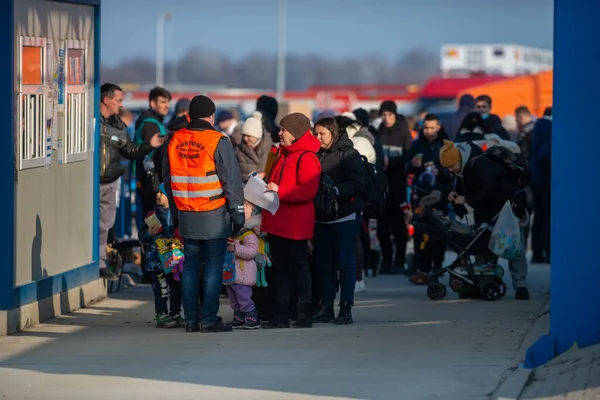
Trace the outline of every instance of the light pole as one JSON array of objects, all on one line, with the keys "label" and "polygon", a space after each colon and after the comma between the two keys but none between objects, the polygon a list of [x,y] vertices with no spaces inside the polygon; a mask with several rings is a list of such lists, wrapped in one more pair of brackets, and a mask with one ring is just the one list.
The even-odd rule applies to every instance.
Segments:
[{"label": "light pole", "polygon": [[277,68],[277,84],[276,82],[277,97],[278,101],[282,101],[285,90],[286,82],[286,0],[279,0],[278,32]]},{"label": "light pole", "polygon": [[168,11],[159,15],[157,19],[157,24],[156,28],[157,34],[157,44],[156,67],[156,86],[163,86],[164,82],[164,53],[165,31],[165,22],[173,19],[173,12]]}]

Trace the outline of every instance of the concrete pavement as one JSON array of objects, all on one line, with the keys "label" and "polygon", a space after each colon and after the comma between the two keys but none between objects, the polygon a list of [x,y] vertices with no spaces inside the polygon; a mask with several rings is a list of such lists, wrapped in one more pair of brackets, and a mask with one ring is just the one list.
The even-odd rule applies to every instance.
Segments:
[{"label": "concrete pavement", "polygon": [[[316,325],[314,329],[238,332],[219,334],[187,334],[181,330],[158,330],[148,322],[154,317],[150,287],[136,286],[93,306],[53,320],[16,335],[0,338],[0,396],[7,399],[195,399],[410,399],[484,399],[493,392],[506,371],[515,364],[514,357],[533,320],[544,303],[549,286],[549,266],[533,266],[530,271],[531,301],[516,301],[512,290],[499,302],[460,300],[451,292],[445,301],[433,302],[426,297],[425,288],[412,286],[402,276],[384,276],[368,279],[368,293],[358,293],[354,312],[355,324],[350,326]],[[221,312],[226,321],[230,320],[231,313],[224,298]]]},{"label": "concrete pavement", "polygon": [[600,400],[600,345],[580,349],[575,346],[545,365],[534,370],[519,399],[526,400]]}]

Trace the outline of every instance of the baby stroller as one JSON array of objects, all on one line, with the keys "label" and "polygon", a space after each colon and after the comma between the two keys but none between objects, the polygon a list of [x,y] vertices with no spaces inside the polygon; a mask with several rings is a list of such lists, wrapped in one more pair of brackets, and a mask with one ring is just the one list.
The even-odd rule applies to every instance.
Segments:
[{"label": "baby stroller", "polygon": [[451,219],[439,210],[434,211],[426,210],[419,223],[425,225],[418,228],[426,230],[429,235],[448,244],[457,254],[456,259],[446,267],[434,270],[430,273],[427,291],[427,296],[432,300],[441,300],[446,296],[447,292],[446,286],[438,280],[447,272],[450,274],[449,285],[452,290],[460,295],[469,296],[480,294],[486,300],[493,301],[501,299],[506,293],[507,288],[503,281],[504,270],[499,264],[480,264],[477,260],[477,255],[488,252],[488,244],[491,234],[492,227],[488,224],[483,224],[476,229]]},{"label": "baby stroller", "polygon": [[[480,264],[477,260],[477,255],[489,252],[488,247],[494,224],[500,213],[495,216],[490,223],[484,223],[475,228],[460,223],[450,218],[440,211],[427,210],[420,222],[428,225],[422,229],[428,229],[430,235],[435,235],[446,242],[457,254],[456,259],[447,267],[433,271],[430,275],[428,284],[427,295],[432,300],[442,300],[447,294],[446,286],[438,281],[447,271],[450,275],[449,284],[452,290],[460,295],[469,295],[478,294],[484,299],[491,301],[498,300],[505,296],[507,288],[503,281],[504,269],[498,264]],[[524,191],[519,191],[510,201],[513,213],[523,221],[528,222],[528,215],[525,206],[525,195]]]}]

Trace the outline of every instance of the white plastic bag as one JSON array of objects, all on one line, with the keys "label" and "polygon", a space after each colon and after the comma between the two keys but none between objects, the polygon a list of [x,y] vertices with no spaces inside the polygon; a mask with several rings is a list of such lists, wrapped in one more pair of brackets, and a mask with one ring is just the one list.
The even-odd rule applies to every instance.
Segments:
[{"label": "white plastic bag", "polygon": [[509,260],[513,260],[519,257],[523,249],[521,230],[517,217],[513,214],[511,204],[507,201],[499,214],[492,232],[488,247],[490,251],[499,257]]}]

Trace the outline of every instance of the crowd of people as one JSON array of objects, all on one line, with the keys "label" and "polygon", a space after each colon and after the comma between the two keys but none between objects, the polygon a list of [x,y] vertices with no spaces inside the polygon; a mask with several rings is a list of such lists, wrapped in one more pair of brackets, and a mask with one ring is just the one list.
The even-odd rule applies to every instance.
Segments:
[{"label": "crowd of people", "polygon": [[[165,88],[153,88],[149,94],[149,108],[136,120],[134,141],[127,136],[127,121],[122,110],[123,90],[110,82],[101,87],[101,101],[100,276],[106,279],[117,279],[106,263],[107,234],[115,219],[116,180],[124,173],[121,158],[134,161],[138,190],[146,219],[139,222],[139,239],[147,244],[145,269],[153,276],[157,327],[185,326],[187,332],[224,332],[233,329],[310,327],[315,323],[351,324],[355,292],[366,290],[365,277],[381,274],[409,273],[411,283],[425,284],[431,269],[442,268],[446,246],[414,232],[414,256],[406,257],[411,221],[422,210],[426,198],[438,192],[433,206],[460,218],[472,213],[476,225],[490,221],[519,190],[527,193],[526,209],[534,216],[532,229],[525,223],[525,238],[531,230],[533,262],[549,262],[551,107],[537,120],[526,107],[519,107],[513,116],[501,119],[492,113],[492,99],[488,96],[462,96],[456,114],[442,122],[436,115],[423,112],[413,121],[400,114],[394,101],[384,101],[376,114],[360,108],[343,114],[323,113],[313,122],[301,113],[287,114],[277,124],[278,102],[266,95],[258,98],[256,111],[244,121],[238,121],[229,110],[217,114],[214,102],[206,96],[178,100],[173,118],[166,124],[171,95]],[[530,165],[531,181],[523,182],[502,165],[485,154],[491,142],[516,150]],[[278,194],[279,208],[274,214],[257,206],[245,196],[244,185],[254,177],[264,180],[265,191]],[[509,263],[516,299],[529,299],[525,254]],[[381,208],[373,207],[373,177],[379,173],[387,179]],[[223,284],[235,316],[231,323],[224,323],[218,314]],[[480,262],[496,262],[492,252],[482,256]],[[174,251],[183,252],[178,266]],[[337,297],[339,301],[337,316],[334,309]]]}]

